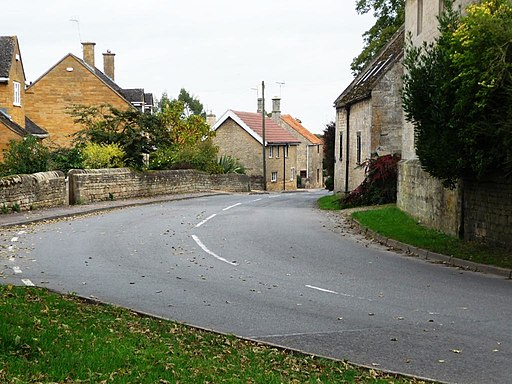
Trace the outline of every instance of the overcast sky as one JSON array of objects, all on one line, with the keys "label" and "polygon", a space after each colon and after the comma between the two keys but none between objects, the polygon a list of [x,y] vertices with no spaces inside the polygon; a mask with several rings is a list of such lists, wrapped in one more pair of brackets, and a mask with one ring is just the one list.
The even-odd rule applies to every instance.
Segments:
[{"label": "overcast sky", "polygon": [[362,35],[374,22],[369,15],[360,16],[355,11],[355,0],[267,0],[251,1],[229,0],[147,0],[143,1],[121,0],[49,0],[22,0],[3,4],[0,35],[18,35],[27,81],[34,81],[69,52],[82,57],[80,40],[96,42],[96,67],[103,69],[102,53],[111,50],[115,55],[115,80],[122,88],[142,88],[159,98],[164,91],[171,97],[176,97],[182,87],[200,99],[206,109],[219,117],[228,109],[256,112],[257,96],[261,94],[261,82],[265,81],[266,110],[271,110],[273,96],[281,96],[281,111],[301,120],[306,128],[315,133],[321,133],[327,123],[335,118],[334,100],[352,80],[350,65],[352,60],[362,49]]}]

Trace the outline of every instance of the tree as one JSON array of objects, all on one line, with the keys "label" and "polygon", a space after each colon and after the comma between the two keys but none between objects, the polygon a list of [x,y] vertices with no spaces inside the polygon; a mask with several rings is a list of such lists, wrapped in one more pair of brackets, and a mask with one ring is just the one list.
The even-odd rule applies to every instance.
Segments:
[{"label": "tree", "polygon": [[335,133],[336,129],[334,120],[326,124],[323,133],[324,151],[323,164],[329,178],[334,178],[335,151]]},{"label": "tree", "polygon": [[193,115],[197,115],[206,118],[206,113],[204,110],[203,104],[199,101],[199,99],[191,95],[182,87],[178,96],[178,100],[184,103],[186,113],[188,116]]},{"label": "tree", "polygon": [[362,52],[351,62],[351,69],[354,75],[358,74],[372,59],[390,39],[397,30],[401,27],[405,20],[405,0],[356,0],[356,11],[360,14],[365,14],[373,10],[373,15],[376,20],[375,24],[367,31],[363,34],[364,46]]},{"label": "tree", "polygon": [[414,124],[417,155],[426,171],[443,182],[447,186],[453,186],[458,179],[468,177],[479,177],[497,169],[511,172],[512,159],[512,78],[512,0],[485,0],[467,7],[466,16],[462,17],[452,9],[452,1],[447,1],[446,11],[440,18],[440,37],[431,44],[407,48],[404,64],[407,70],[404,82],[403,105],[407,120]]}]

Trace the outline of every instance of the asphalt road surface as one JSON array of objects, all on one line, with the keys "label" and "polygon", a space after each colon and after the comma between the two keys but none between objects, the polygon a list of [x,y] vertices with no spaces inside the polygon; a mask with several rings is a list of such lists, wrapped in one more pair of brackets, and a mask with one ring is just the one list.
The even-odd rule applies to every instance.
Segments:
[{"label": "asphalt road surface", "polygon": [[0,270],[7,282],[47,287],[62,292],[71,292],[197,326],[387,370],[456,383],[512,383],[512,281],[495,276],[463,271],[399,254],[351,234],[337,215],[315,209],[315,202],[323,192],[255,195],[224,195],[135,207],[13,230],[2,230],[0,240],[4,246],[0,258]]}]

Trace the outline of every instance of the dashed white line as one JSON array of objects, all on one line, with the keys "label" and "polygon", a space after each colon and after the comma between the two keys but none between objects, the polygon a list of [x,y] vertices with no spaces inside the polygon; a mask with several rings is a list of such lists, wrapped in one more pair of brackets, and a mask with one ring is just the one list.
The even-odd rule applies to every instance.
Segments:
[{"label": "dashed white line", "polygon": [[215,214],[213,214],[211,215],[196,225],[196,229],[197,228],[201,226],[217,215]]},{"label": "dashed white line", "polygon": [[255,202],[263,200],[261,199],[263,198],[258,198],[253,200],[250,202]]},{"label": "dashed white line", "polygon": [[223,209],[223,211],[226,211],[240,205],[242,205],[242,203],[236,203],[236,204],[229,206]]},{"label": "dashed white line", "polygon": [[21,268],[17,266],[16,266],[12,268],[14,272],[14,274],[21,274],[22,272]]},{"label": "dashed white line", "polygon": [[213,252],[208,249],[201,241],[196,235],[192,235],[192,237],[199,247],[205,252],[212,256],[218,260],[234,266],[235,266],[239,265],[235,262],[231,262],[222,257],[221,257],[217,255]]},{"label": "dashed white line", "polygon": [[19,238],[17,237],[12,237],[11,240],[11,242],[17,242]]},{"label": "dashed white line", "polygon": [[27,279],[22,279],[21,281],[27,286],[33,286],[31,287],[35,286],[34,282],[33,284],[31,280]]},{"label": "dashed white line", "polygon": [[334,294],[338,295],[339,293],[334,291],[318,287],[310,285],[306,285],[307,288],[309,288],[323,292]]}]

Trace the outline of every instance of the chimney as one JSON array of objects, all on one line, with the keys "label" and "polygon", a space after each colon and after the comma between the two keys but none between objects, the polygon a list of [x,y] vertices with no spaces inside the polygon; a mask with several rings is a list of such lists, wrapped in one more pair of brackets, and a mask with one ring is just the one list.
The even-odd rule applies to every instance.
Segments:
[{"label": "chimney", "polygon": [[108,52],[104,53],[103,52],[104,71],[103,71],[105,75],[109,77],[113,82],[114,80],[115,68],[114,64],[114,60],[115,54],[113,53],[109,50],[106,51]]},{"label": "chimney", "polygon": [[211,127],[213,127],[214,124],[215,126],[216,120],[216,115],[211,112],[207,114],[206,119],[207,124]]},{"label": "chimney", "polygon": [[257,111],[257,113],[261,114],[263,111],[263,100],[262,98],[258,98]]},{"label": "chimney", "polygon": [[94,48],[94,47],[96,43],[92,42],[82,42],[83,50],[83,60],[90,66],[94,68],[95,67]]},{"label": "chimney", "polygon": [[280,103],[281,99],[277,96],[272,99],[272,119],[275,120],[279,120],[279,119],[281,116]]}]

